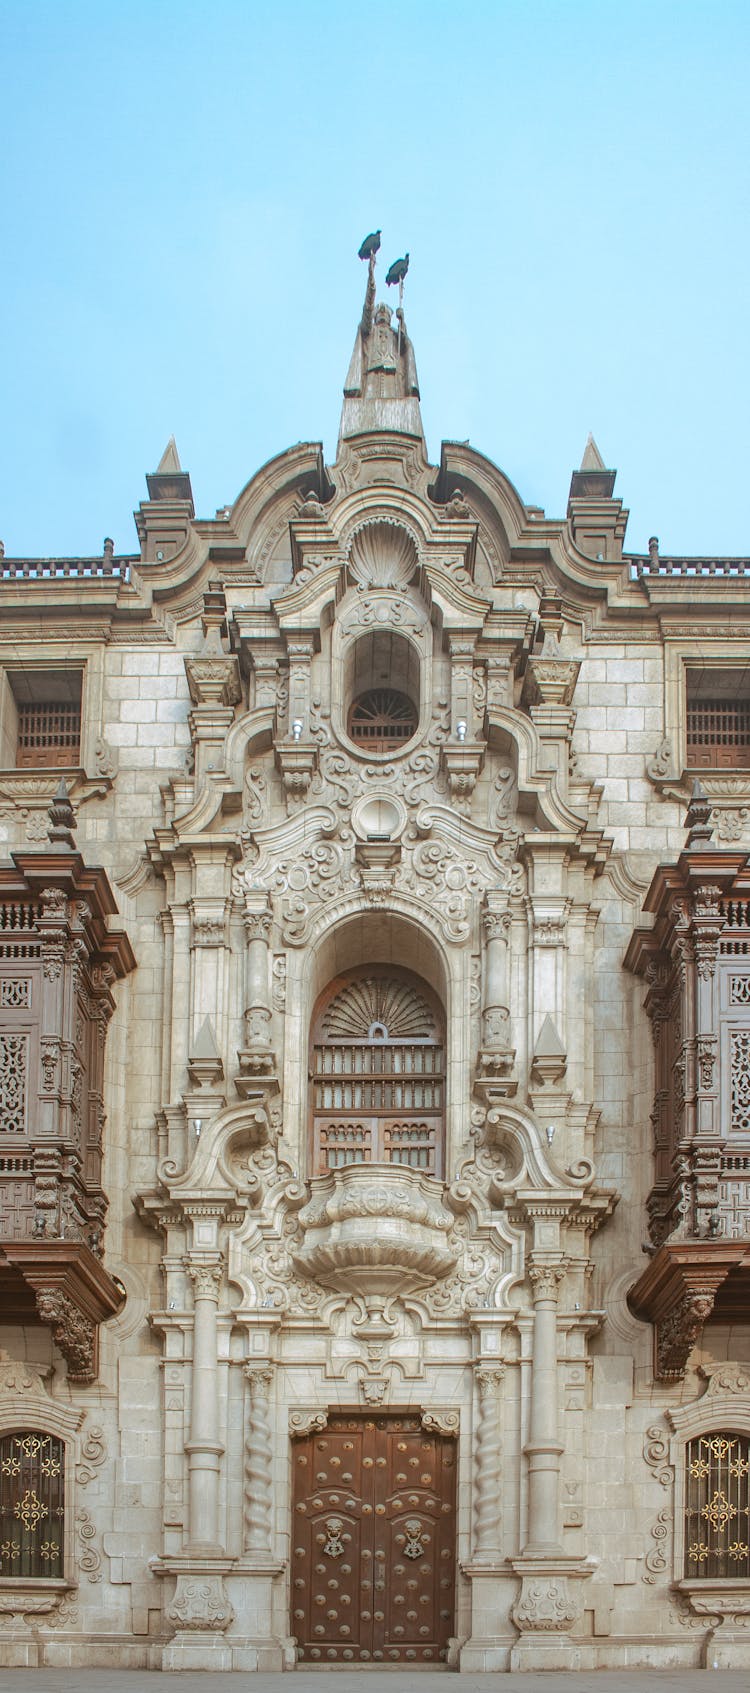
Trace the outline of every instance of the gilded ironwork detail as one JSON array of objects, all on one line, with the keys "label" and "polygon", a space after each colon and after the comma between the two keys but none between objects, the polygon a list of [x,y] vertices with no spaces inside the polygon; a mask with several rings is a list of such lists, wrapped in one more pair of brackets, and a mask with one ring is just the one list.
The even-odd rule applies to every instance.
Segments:
[{"label": "gilded ironwork detail", "polygon": [[62,1553],[64,1516],[64,1447],[62,1441],[41,1431],[26,1430],[7,1434],[0,1439],[0,1575],[6,1577],[48,1578],[63,1575]]},{"label": "gilded ironwork detail", "polygon": [[693,1440],[687,1449],[685,1515],[686,1575],[719,1578],[750,1575],[750,1443],[746,1436],[729,1433],[705,1434]]}]

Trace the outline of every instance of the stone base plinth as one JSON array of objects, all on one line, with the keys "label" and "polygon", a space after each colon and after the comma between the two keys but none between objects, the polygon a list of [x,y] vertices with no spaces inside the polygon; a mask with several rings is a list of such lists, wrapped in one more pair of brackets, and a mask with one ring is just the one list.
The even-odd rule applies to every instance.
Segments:
[{"label": "stone base plinth", "polygon": [[471,1580],[471,1632],[460,1648],[457,1667],[464,1673],[505,1672],[510,1668],[510,1652],[515,1640],[515,1633],[509,1621],[509,1613],[517,1585],[516,1581],[498,1551],[496,1558],[478,1560],[462,1566],[463,1573]]},{"label": "stone base plinth", "polygon": [[161,1670],[166,1671],[202,1670],[227,1671],[232,1668],[232,1649],[222,1634],[213,1634],[205,1632],[179,1631],[163,1649],[161,1656]]},{"label": "stone base plinth", "polygon": [[579,1644],[571,1640],[569,1636],[556,1633],[547,1634],[527,1632],[521,1636],[510,1650],[509,1667],[511,1671],[544,1671],[581,1670],[581,1652]]}]

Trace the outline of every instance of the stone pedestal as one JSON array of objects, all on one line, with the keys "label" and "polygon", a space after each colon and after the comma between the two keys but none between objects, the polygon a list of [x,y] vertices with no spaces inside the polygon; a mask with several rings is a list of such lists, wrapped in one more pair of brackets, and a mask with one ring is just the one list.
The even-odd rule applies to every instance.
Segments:
[{"label": "stone pedestal", "polygon": [[517,1584],[506,1563],[501,1569],[496,1564],[476,1558],[471,1564],[462,1566],[463,1572],[471,1581],[471,1635],[460,1650],[458,1667],[462,1673],[505,1672],[510,1668],[510,1659],[516,1636],[507,1619]]},{"label": "stone pedestal", "polygon": [[566,1558],[536,1558],[526,1556],[513,1561],[513,1568],[521,1580],[521,1589],[511,1614],[520,1636],[510,1651],[509,1670],[576,1670],[581,1668],[580,1643],[572,1639],[570,1633],[582,1611],[577,1582],[593,1573],[593,1566],[579,1560]]},{"label": "stone pedestal", "polygon": [[190,1559],[165,1561],[158,1566],[156,1573],[163,1574],[177,1573],[177,1583],[173,1600],[167,1608],[167,1620],[176,1626],[175,1636],[163,1647],[161,1669],[167,1671],[202,1670],[229,1670],[232,1666],[232,1647],[225,1641],[224,1633],[234,1618],[234,1611],[225,1591],[223,1577],[231,1565],[228,1561]]},{"label": "stone pedestal", "polygon": [[232,1669],[236,1671],[278,1673],[294,1666],[289,1642],[274,1635],[274,1584],[286,1566],[283,1562],[246,1553],[236,1564],[228,1586],[236,1615],[231,1648]]}]

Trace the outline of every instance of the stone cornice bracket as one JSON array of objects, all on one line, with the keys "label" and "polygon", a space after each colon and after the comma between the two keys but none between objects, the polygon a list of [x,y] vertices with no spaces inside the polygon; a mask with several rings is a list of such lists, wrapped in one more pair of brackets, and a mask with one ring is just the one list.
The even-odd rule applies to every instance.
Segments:
[{"label": "stone cornice bracket", "polygon": [[464,740],[452,745],[443,744],[440,751],[441,764],[446,776],[452,802],[460,811],[468,813],[472,796],[484,763],[485,747],[482,742]]},{"label": "stone cornice bracket", "polygon": [[295,736],[295,724],[302,724],[302,719],[293,719],[291,738],[276,743],[275,758],[281,777],[288,806],[293,807],[305,802],[313,777],[318,767],[319,751],[317,742]]},{"label": "stone cornice bracket", "polygon": [[[558,643],[550,636],[546,636],[541,655],[529,657],[523,684],[522,702],[534,717],[535,709],[552,707],[565,708],[565,715],[560,716],[561,725],[567,722],[581,666],[581,661],[560,653]],[[547,717],[543,714],[539,720],[546,725]],[[569,723],[572,729],[574,714]]]}]

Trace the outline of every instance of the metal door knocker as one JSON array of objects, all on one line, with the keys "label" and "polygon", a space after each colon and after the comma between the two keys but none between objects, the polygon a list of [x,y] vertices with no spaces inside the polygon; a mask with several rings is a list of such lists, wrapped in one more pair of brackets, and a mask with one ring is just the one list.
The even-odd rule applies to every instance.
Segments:
[{"label": "metal door knocker", "polygon": [[404,1549],[404,1556],[414,1559],[424,1556],[424,1546],[421,1538],[422,1526],[420,1519],[410,1519],[405,1522],[406,1542]]},{"label": "metal door knocker", "polygon": [[325,1525],[328,1532],[328,1536],[323,1547],[324,1554],[336,1559],[345,1553],[345,1546],[341,1534],[343,1527],[343,1520],[337,1517],[328,1517]]}]

